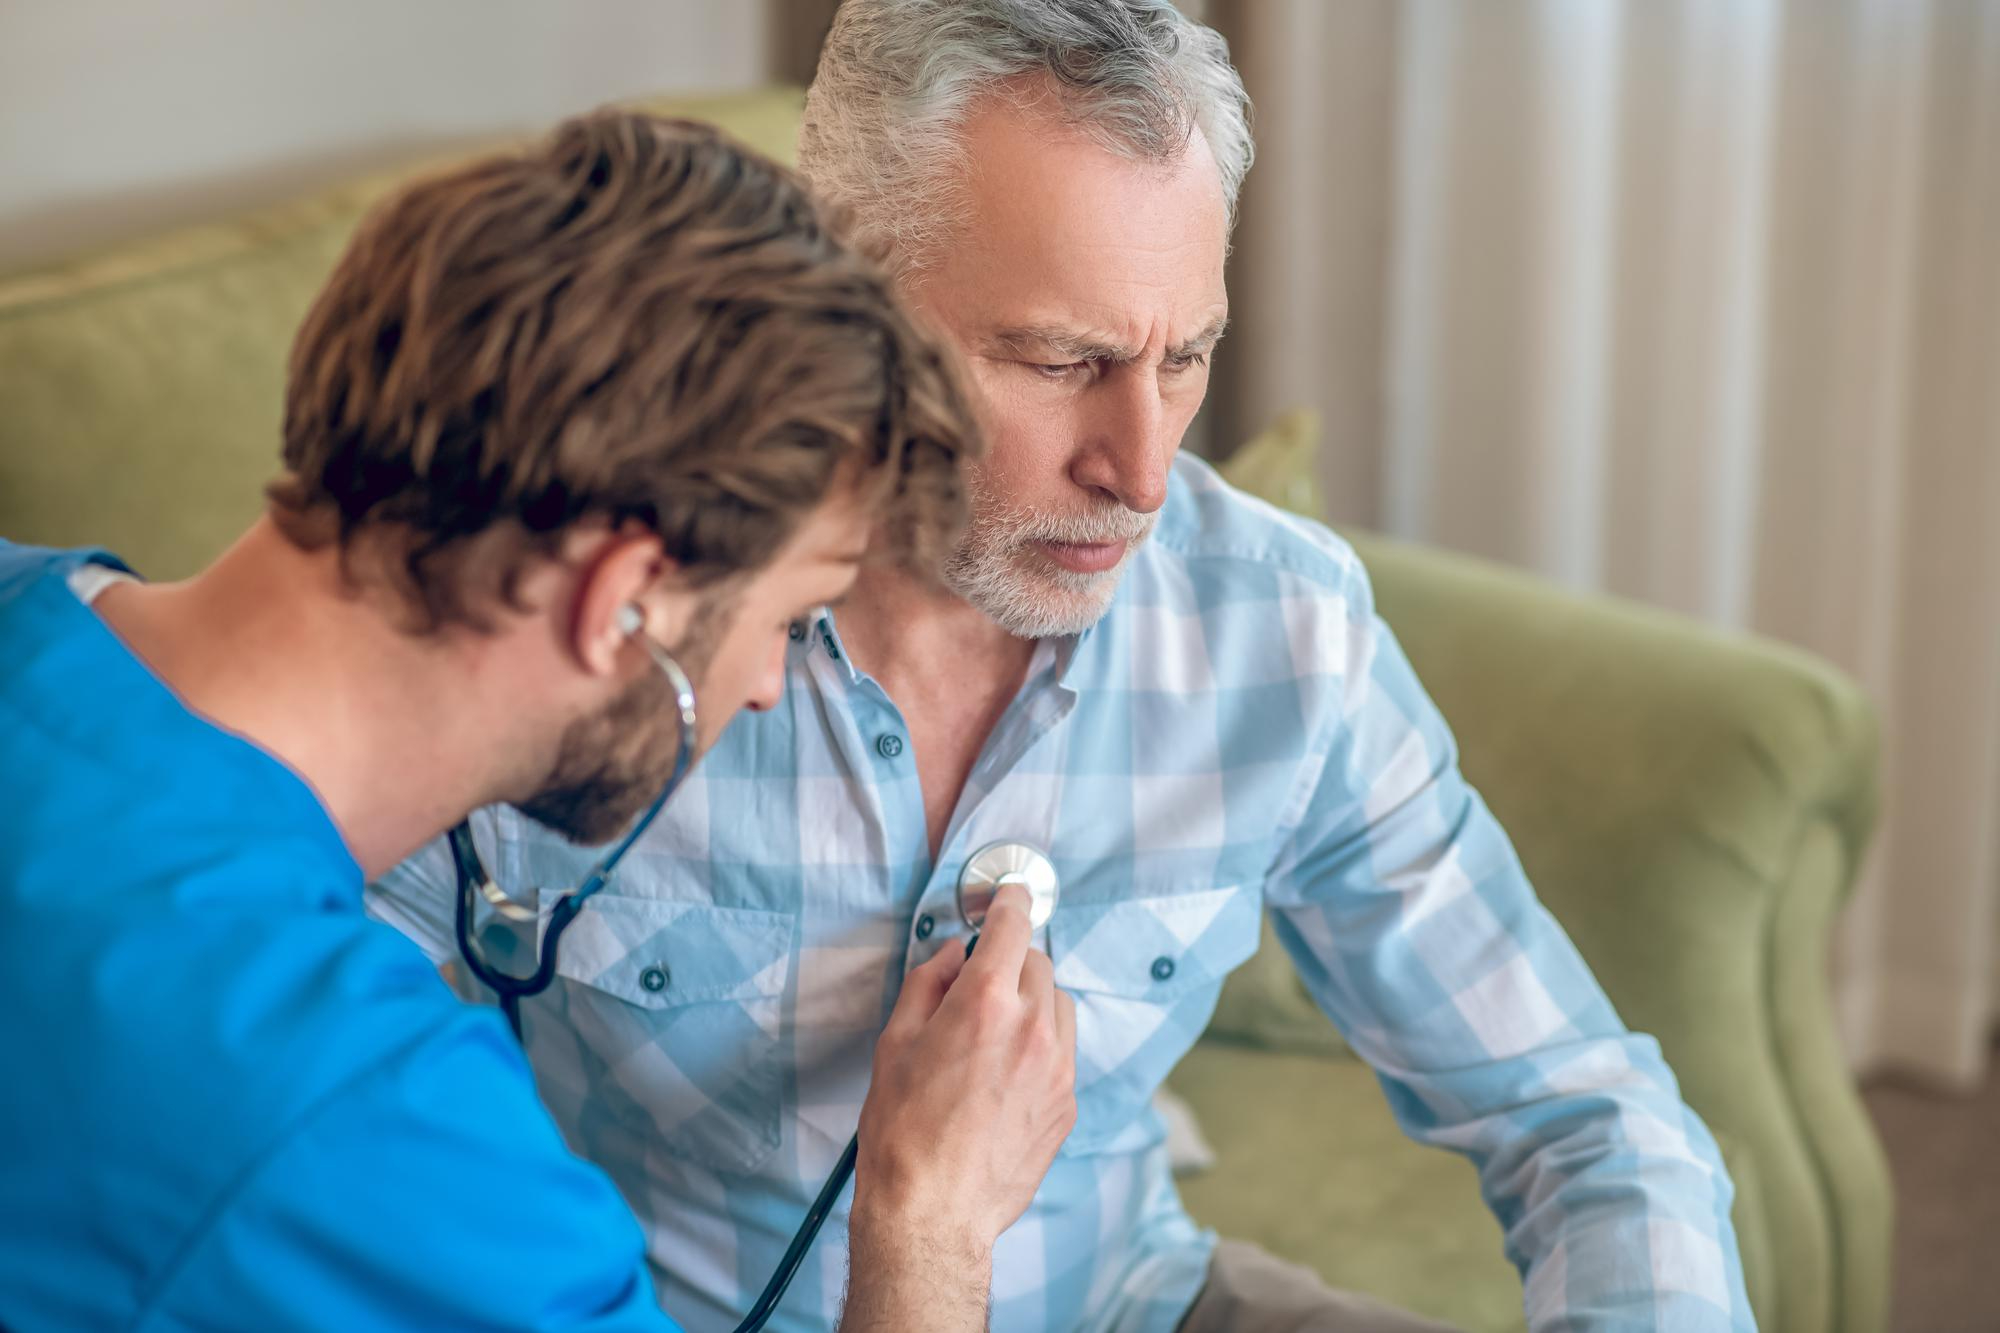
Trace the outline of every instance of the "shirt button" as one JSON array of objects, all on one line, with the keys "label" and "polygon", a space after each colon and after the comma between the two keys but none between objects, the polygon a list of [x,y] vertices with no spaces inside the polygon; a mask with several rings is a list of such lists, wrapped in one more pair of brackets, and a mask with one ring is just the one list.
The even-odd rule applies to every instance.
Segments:
[{"label": "shirt button", "polygon": [[904,750],[904,740],[899,736],[892,733],[886,733],[878,737],[876,748],[879,754],[886,759],[895,759],[901,756]]},{"label": "shirt button", "polygon": [[1171,978],[1175,971],[1175,961],[1169,956],[1160,956],[1154,960],[1151,966],[1151,975],[1157,981],[1164,982]]},{"label": "shirt button", "polygon": [[933,934],[935,927],[935,920],[931,915],[927,914],[920,917],[916,923],[915,930],[916,937],[920,940],[927,940]]},{"label": "shirt button", "polygon": [[668,983],[668,974],[663,967],[657,965],[646,968],[641,974],[640,981],[643,988],[648,992],[657,993],[665,989]]},{"label": "shirt button", "polygon": [[788,636],[792,642],[802,642],[806,637],[808,631],[803,621],[792,622],[788,630]]}]

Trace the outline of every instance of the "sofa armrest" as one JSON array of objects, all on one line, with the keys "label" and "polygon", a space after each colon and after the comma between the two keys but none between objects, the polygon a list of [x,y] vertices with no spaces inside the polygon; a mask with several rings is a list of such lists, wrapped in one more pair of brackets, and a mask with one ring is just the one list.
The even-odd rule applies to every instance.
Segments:
[{"label": "sofa armrest", "polygon": [[1658,1037],[1692,1107],[1755,1162],[1772,1264],[1752,1292],[1766,1329],[1875,1329],[1886,1319],[1890,1191],[1883,1156],[1841,1057],[1825,969],[1834,914],[1849,892],[1875,817],[1877,739],[1872,710],[1850,681],[1806,655],[1609,599],[1576,597],[1525,574],[1376,538],[1352,539],[1374,579],[1379,607],[1460,740],[1463,769],[1507,828],[1542,899],[1572,937],[1629,1025]]}]

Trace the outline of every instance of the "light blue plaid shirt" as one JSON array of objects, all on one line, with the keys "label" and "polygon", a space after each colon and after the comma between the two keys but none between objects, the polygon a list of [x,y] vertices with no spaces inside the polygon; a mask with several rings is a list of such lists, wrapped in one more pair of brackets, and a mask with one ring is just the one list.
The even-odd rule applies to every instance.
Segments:
[{"label": "light blue plaid shirt", "polygon": [[[1382,1078],[1396,1116],[1413,1137],[1469,1155],[1525,1278],[1531,1324],[1539,1328],[1753,1328],[1729,1214],[1732,1189],[1710,1135],[1684,1103],[1653,1039],[1627,1033],[1567,937],[1537,901],[1502,831],[1458,773],[1453,740],[1379,618],[1361,565],[1338,537],[1229,489],[1201,462],[1181,459],[1157,531],[1135,557],[1108,615],[1079,638],[1041,642],[1025,682],[980,755],[934,863],[905,727],[892,700],[848,661],[830,617],[795,637],[784,703],[771,714],[741,717],[563,941],[559,984],[526,1007],[527,1047],[544,1096],[573,1147],[606,1168],[645,1224],[663,1305],[691,1330],[729,1329],[756,1295],[856,1125],[875,1045],[907,969],[963,939],[953,891],[963,862],[987,842],[1019,839],[1050,850],[1064,892],[1043,942],[1077,1008],[1079,1121],[1029,1211],[1002,1239],[994,1257],[994,1329],[1172,1330],[1202,1287],[1213,1240],[1183,1212],[1151,1096],[1205,1027],[1224,977],[1255,951],[1265,910],[1319,1003]],[[502,809],[480,816],[501,883],[560,892],[577,882],[592,857]],[[372,905],[441,959],[449,952],[453,876],[436,847],[390,875]],[[835,1213],[771,1327],[824,1330],[837,1320],[846,1272],[844,1212]],[[525,961],[525,942],[488,937],[501,961]]]}]

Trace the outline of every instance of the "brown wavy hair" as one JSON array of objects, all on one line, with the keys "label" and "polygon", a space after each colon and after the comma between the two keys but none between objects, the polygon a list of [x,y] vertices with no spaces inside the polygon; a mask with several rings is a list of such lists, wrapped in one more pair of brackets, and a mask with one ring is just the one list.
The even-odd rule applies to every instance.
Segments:
[{"label": "brown wavy hair", "polygon": [[971,414],[946,353],[902,312],[882,271],[856,253],[792,174],[703,124],[607,110],[567,122],[531,151],[490,157],[412,186],[382,204],[364,221],[305,319],[292,349],[284,419],[284,473],[266,489],[276,526],[306,550],[337,542],[350,580],[380,577],[403,593],[420,633],[454,622],[485,626],[492,597],[515,603],[520,575],[579,522],[638,523],[657,534],[689,583],[708,586],[764,567],[832,488],[852,482],[882,518],[882,549],[908,566],[934,571],[965,518],[960,462],[980,449]]}]

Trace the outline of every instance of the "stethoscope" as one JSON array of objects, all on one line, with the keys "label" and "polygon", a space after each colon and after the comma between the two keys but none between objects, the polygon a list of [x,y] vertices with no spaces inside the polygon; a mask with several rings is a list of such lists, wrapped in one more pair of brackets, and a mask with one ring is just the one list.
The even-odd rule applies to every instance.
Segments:
[{"label": "stethoscope", "polygon": [[[521,926],[535,921],[538,911],[511,898],[487,873],[475,847],[469,820],[461,820],[448,835],[457,878],[455,933],[459,954],[475,978],[494,992],[518,1041],[522,1035],[519,1002],[547,990],[555,978],[559,941],[586,901],[606,886],[621,861],[684,781],[698,750],[698,718],[693,684],[675,659],[643,631],[643,616],[631,605],[620,612],[619,627],[643,646],[672,685],[680,732],[675,764],[661,791],[630,829],[591,870],[577,888],[557,901],[543,932],[534,971],[522,977],[491,966],[474,943],[471,916],[480,898],[502,919]],[[1053,915],[1060,893],[1056,871],[1046,854],[1024,842],[1002,841],[985,845],[966,861],[956,888],[957,909],[971,934],[965,949],[970,956],[994,897],[1005,885],[1018,884],[1029,893],[1031,927],[1039,931]],[[852,1174],[858,1153],[858,1134],[852,1138],[819,1191],[763,1291],[734,1333],[753,1333],[764,1328]]]}]

